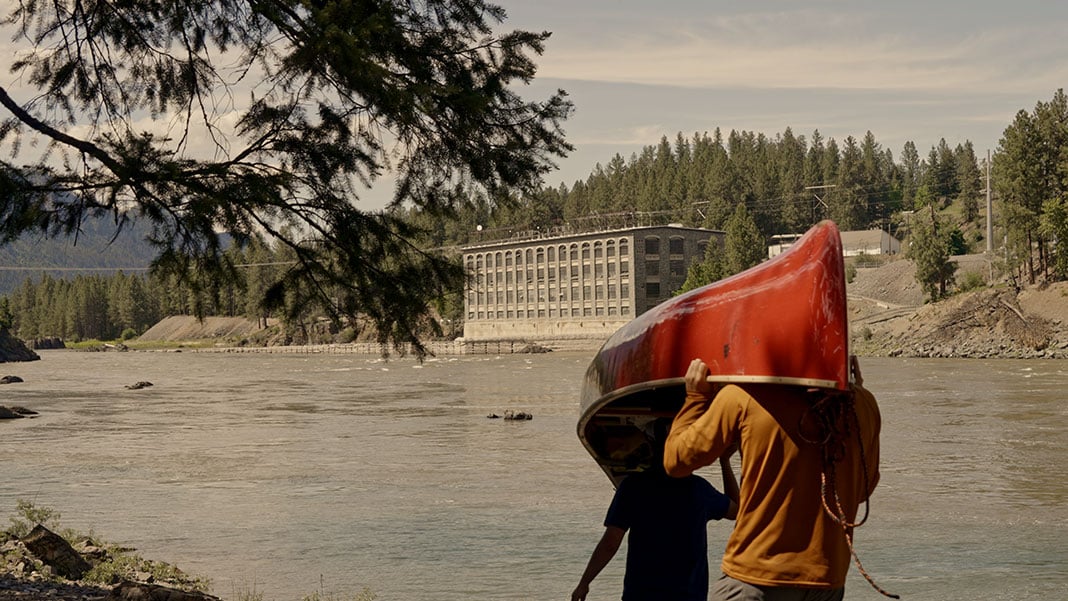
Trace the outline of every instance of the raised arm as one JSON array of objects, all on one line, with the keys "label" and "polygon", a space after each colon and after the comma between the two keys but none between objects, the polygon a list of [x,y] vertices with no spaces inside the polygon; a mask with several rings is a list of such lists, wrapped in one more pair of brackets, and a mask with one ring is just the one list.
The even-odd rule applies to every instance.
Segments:
[{"label": "raised arm", "polygon": [[710,465],[720,457],[731,444],[729,428],[724,428],[720,422],[725,416],[718,414],[713,402],[713,386],[708,380],[709,369],[701,359],[694,359],[689,366],[685,376],[686,398],[683,406],[675,418],[665,444],[664,455],[664,469],[670,476],[684,477],[701,467]]}]

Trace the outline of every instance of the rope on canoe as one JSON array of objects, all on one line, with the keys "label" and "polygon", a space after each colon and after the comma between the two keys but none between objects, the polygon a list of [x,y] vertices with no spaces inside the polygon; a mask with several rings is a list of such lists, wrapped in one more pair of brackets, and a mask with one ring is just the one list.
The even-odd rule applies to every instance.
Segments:
[{"label": "rope on canoe", "polygon": [[[868,520],[870,509],[870,499],[866,496],[870,488],[870,478],[853,394],[826,394],[811,405],[810,409],[816,420],[818,437],[809,441],[803,432],[804,414],[799,427],[802,438],[821,447],[823,465],[821,472],[821,502],[824,510],[833,521],[841,526],[852,558],[858,570],[872,588],[888,598],[899,599],[899,595],[891,593],[880,587],[865,569],[855,549],[852,530],[864,524]],[[863,518],[853,523],[842,505],[836,486],[835,465],[847,455],[847,442],[851,429],[855,432],[858,445],[863,476],[863,488],[865,494]],[[827,499],[833,500],[833,510]]]}]

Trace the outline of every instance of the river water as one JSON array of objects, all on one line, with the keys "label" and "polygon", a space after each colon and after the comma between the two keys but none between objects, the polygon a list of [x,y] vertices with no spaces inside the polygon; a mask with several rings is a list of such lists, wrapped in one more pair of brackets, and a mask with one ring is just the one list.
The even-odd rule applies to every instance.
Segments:
[{"label": "river water", "polygon": [[[599,535],[612,488],[576,438],[579,386],[592,353],[445,357],[424,362],[368,356],[44,351],[40,362],[2,365],[0,371],[26,380],[0,388],[0,404],[25,406],[41,412],[38,418],[0,422],[0,519],[13,514],[18,498],[59,511],[62,526],[89,531],[213,581],[212,593],[230,600],[248,592],[262,593],[265,600],[296,601],[313,591],[350,598],[366,588],[382,601],[567,600]],[[870,521],[856,532],[857,547],[865,567],[879,585],[910,600],[1061,599],[1068,587],[1068,361],[864,359],[865,384],[878,396],[884,418],[881,483],[872,500]],[[619,599],[625,546],[594,584],[590,600]],[[852,567],[846,597],[853,601],[882,599]],[[717,566],[728,525],[710,524],[711,565]],[[521,423],[486,418],[509,409],[531,412],[535,418]],[[155,386],[133,391],[124,387],[143,379]],[[718,472],[705,473],[718,486]]]}]

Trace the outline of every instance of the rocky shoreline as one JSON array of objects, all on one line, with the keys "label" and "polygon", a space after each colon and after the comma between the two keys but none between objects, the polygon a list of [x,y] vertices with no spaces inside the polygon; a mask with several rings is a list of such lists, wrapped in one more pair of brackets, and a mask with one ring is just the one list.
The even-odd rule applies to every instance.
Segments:
[{"label": "rocky shoreline", "polygon": [[101,601],[110,597],[112,593],[111,588],[77,582],[60,582],[52,580],[35,580],[6,573],[0,573],[0,601]]},{"label": "rocky shoreline", "polygon": [[[88,537],[67,532],[66,537],[76,537],[78,542],[74,544],[41,524],[37,524],[27,533],[19,535],[11,531],[0,532],[0,601],[193,601],[220,601],[203,591],[207,584],[200,579],[187,576],[175,567],[165,563],[145,560],[131,553],[129,549],[98,543]],[[58,516],[52,512],[27,505],[21,508],[44,515]],[[25,531],[28,525],[24,519],[12,518],[17,530]]]},{"label": "rocky shoreline", "polygon": [[853,353],[863,356],[975,359],[1068,359],[1068,281],[1018,289],[1007,286],[984,288],[959,294],[937,303],[915,305],[896,305],[859,295],[850,297],[850,318]]},{"label": "rocky shoreline", "polygon": [[221,601],[217,598],[203,593],[193,592],[156,585],[126,581],[112,587],[107,587],[79,581],[61,581],[46,579],[29,579],[6,573],[0,573],[0,601]]},{"label": "rocky shoreline", "polygon": [[28,361],[39,360],[40,356],[35,352],[27,347],[23,342],[10,334],[7,328],[0,327],[0,363],[11,361]]}]

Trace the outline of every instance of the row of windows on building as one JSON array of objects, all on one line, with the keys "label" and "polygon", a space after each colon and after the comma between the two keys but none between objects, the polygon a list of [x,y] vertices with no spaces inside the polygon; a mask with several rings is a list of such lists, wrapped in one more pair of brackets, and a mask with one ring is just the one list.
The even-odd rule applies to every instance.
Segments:
[{"label": "row of windows on building", "polygon": [[468,267],[480,272],[485,269],[526,265],[533,266],[556,262],[557,260],[574,262],[591,259],[600,259],[604,257],[613,257],[617,255],[624,257],[629,256],[629,241],[625,239],[564,244],[545,247],[490,251],[473,255],[468,257]]},{"label": "row of windows on building", "polygon": [[630,315],[630,245],[627,239],[579,242],[543,247],[493,251],[471,255],[467,260],[468,269],[476,274],[476,285],[468,291],[468,319],[510,319]]},{"label": "row of windows on building", "polygon": [[[484,253],[477,253],[468,257],[468,269],[481,272],[485,269],[495,269],[525,266],[531,267],[559,261],[569,261],[574,264],[581,260],[593,259],[610,258],[618,254],[621,258],[629,256],[629,240],[625,239],[563,244],[557,246],[491,251]],[[645,238],[645,256],[649,259],[659,258],[661,239],[655,235]],[[684,238],[672,236],[669,240],[669,255],[680,256],[684,254]],[[705,244],[701,243],[702,251]]]}]

